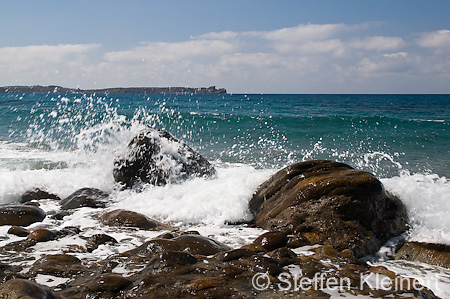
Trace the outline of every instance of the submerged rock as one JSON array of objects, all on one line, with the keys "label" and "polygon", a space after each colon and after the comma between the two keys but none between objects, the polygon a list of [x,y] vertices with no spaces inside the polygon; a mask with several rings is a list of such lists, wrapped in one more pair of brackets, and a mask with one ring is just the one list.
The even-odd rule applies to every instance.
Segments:
[{"label": "submerged rock", "polygon": [[340,251],[348,248],[352,250],[356,257],[361,257],[377,251],[381,245],[389,239],[402,233],[406,228],[406,209],[400,200],[387,194],[381,182],[368,172],[356,170],[346,164],[329,161],[316,160],[294,164],[283,169],[278,172],[260,186],[249,203],[249,207],[255,218],[256,225],[265,229],[274,230],[284,230],[302,239],[311,239],[311,243],[319,243],[328,242],[335,248]]},{"label": "submerged rock", "polygon": [[418,242],[406,242],[395,255],[395,259],[400,259],[410,261],[421,262],[448,268],[450,268],[450,246],[448,245],[428,243]]},{"label": "submerged rock", "polygon": [[118,210],[114,210],[103,214],[100,218],[103,224],[110,226],[134,227],[146,230],[152,230],[157,228],[161,225],[158,221],[151,219],[144,215],[133,211],[124,210],[119,208]]},{"label": "submerged rock", "polygon": [[46,217],[46,213],[38,207],[27,205],[5,205],[0,207],[0,225],[6,225],[27,226],[31,224],[36,222],[40,222]]},{"label": "submerged rock", "polygon": [[140,182],[156,185],[165,185],[169,183],[178,183],[191,178],[198,177],[212,178],[217,173],[214,168],[207,160],[184,143],[178,140],[166,131],[154,128],[148,127],[135,136],[129,144],[127,152],[125,156],[115,160],[113,174],[116,182],[123,184],[127,187],[131,187]]},{"label": "submerged rock", "polygon": [[82,207],[101,208],[106,207],[106,200],[109,195],[105,192],[101,190],[94,188],[83,188],[76,191],[61,201],[61,209],[66,210],[74,209]]}]

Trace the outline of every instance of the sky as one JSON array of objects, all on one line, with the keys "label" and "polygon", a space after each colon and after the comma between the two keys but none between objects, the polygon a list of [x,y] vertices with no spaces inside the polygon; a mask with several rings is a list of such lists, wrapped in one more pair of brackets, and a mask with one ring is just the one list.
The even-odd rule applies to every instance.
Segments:
[{"label": "sky", "polygon": [[173,86],[226,88],[229,93],[450,93],[450,0],[380,0],[376,1],[346,0],[307,1],[299,0],[230,0],[226,1],[204,0],[155,1],[151,0],[73,0],[12,1],[0,0],[0,86],[21,85],[57,85],[82,89],[116,87],[162,87]]}]

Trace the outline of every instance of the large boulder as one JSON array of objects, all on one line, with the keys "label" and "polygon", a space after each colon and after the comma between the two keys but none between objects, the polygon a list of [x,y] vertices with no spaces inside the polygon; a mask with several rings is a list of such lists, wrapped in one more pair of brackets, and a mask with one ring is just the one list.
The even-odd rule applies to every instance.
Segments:
[{"label": "large boulder", "polygon": [[0,207],[0,225],[6,225],[27,226],[31,224],[36,222],[40,222],[46,217],[46,213],[38,207],[33,206],[29,205],[5,205]]},{"label": "large boulder", "polygon": [[184,143],[178,140],[164,130],[148,127],[135,136],[129,144],[126,156],[115,159],[113,173],[115,181],[125,185],[127,187],[131,187],[140,182],[156,185],[165,185],[169,183],[178,183],[190,178],[197,177],[205,177],[209,178],[215,176],[216,172],[214,168],[207,160]]},{"label": "large boulder", "polygon": [[311,235],[316,236],[315,240],[320,243],[327,242],[338,250],[351,249],[356,257],[361,257],[377,251],[381,245],[389,239],[404,232],[407,226],[407,220],[405,207],[399,199],[387,194],[381,182],[368,172],[356,170],[346,164],[330,161],[317,160],[294,164],[283,169],[278,172],[260,186],[249,203],[249,207],[254,216],[256,225],[265,229],[274,230],[284,230],[288,233],[296,236],[300,239],[310,239]]}]

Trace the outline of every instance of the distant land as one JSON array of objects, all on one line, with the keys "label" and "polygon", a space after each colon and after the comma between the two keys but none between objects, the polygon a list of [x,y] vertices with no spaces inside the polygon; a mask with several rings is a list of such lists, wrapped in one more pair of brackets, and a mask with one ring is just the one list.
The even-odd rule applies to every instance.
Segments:
[{"label": "distant land", "polygon": [[123,87],[99,89],[81,89],[67,88],[53,85],[47,86],[33,85],[35,86],[10,86],[0,87],[0,93],[43,93],[74,94],[109,93],[124,94],[129,93],[152,94],[225,94],[228,92],[223,88],[218,89],[214,86],[197,88],[185,87],[129,87],[123,88]]}]

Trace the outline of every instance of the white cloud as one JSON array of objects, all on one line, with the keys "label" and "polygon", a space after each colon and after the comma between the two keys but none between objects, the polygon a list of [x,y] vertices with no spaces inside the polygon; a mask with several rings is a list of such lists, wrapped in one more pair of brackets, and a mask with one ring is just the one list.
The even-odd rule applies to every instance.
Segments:
[{"label": "white cloud", "polygon": [[211,57],[232,52],[235,48],[231,43],[220,40],[190,40],[192,41],[167,43],[167,42],[144,43],[144,45],[127,51],[109,52],[104,55],[105,59],[110,62],[117,62],[121,63],[126,62],[143,62],[147,61],[174,62],[188,58],[201,57]]},{"label": "white cloud", "polygon": [[0,78],[4,78],[2,81],[6,83],[5,85],[25,84],[72,84],[73,81],[78,81],[80,76],[79,72],[89,63],[89,55],[100,48],[100,44],[60,44],[56,45],[36,45],[21,47],[10,47],[0,48]]},{"label": "white cloud", "polygon": [[353,48],[366,50],[385,51],[389,51],[396,50],[406,45],[406,42],[402,38],[398,37],[373,36],[355,40],[350,43]]},{"label": "white cloud", "polygon": [[10,47],[0,48],[0,65],[17,66],[20,64],[25,68],[31,65],[42,65],[63,63],[68,61],[68,58],[84,55],[93,50],[99,49],[100,45],[96,44],[60,44],[58,45],[35,45],[23,47]]},{"label": "white cloud", "polygon": [[449,50],[450,46],[450,30],[440,30],[436,31],[424,33],[423,33],[420,38],[416,40],[416,42],[419,46],[429,48],[447,48],[447,52]]},{"label": "white cloud", "polygon": [[405,52],[399,52],[395,53],[390,53],[372,57],[368,58],[363,58],[359,64],[355,69],[359,73],[365,76],[380,75],[388,73],[402,73],[410,71],[416,67],[417,59]]},{"label": "white cloud", "polygon": [[[119,86],[206,86],[213,85],[224,87],[233,92],[252,90],[256,92],[332,92],[337,90],[352,93],[356,85],[371,88],[375,77],[377,84],[392,84],[394,77],[398,81],[413,77],[424,86],[439,76],[440,80],[450,77],[450,55],[448,49],[450,45],[450,30],[443,30],[421,34],[419,39],[411,41],[401,37],[364,34],[373,24],[366,23],[357,25],[335,24],[308,24],[268,31],[249,31],[239,32],[227,31],[206,33],[198,37],[176,42],[143,42],[138,46],[118,51],[102,52],[99,44],[57,45],[0,48],[0,78],[5,85],[23,84],[54,84],[84,88]],[[437,51],[424,51],[423,47],[430,47]]]},{"label": "white cloud", "polygon": [[220,32],[212,32],[200,35],[198,38],[201,39],[214,39],[219,40],[232,39],[238,37],[239,33],[238,32],[228,31],[224,31]]},{"label": "white cloud", "polygon": [[244,35],[250,35],[264,38],[268,40],[280,42],[299,42],[315,40],[321,40],[326,39],[336,34],[349,28],[349,27],[343,24],[309,24],[305,25],[299,25],[299,26],[270,31],[248,32]]}]

